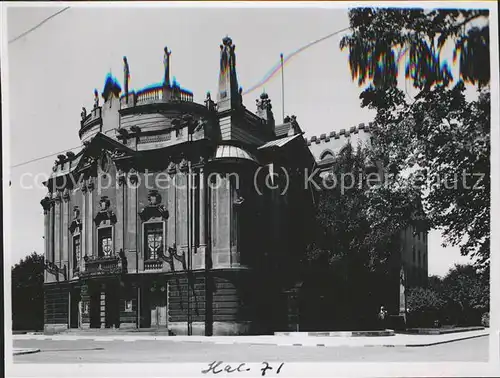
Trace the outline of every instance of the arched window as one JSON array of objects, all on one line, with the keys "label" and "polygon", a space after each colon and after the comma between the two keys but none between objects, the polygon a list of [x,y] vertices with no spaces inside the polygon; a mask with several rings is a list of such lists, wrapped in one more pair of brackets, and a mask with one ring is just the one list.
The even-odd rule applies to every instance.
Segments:
[{"label": "arched window", "polygon": [[320,154],[320,160],[324,160],[329,158],[333,158],[334,156],[333,152],[331,150],[327,149]]}]

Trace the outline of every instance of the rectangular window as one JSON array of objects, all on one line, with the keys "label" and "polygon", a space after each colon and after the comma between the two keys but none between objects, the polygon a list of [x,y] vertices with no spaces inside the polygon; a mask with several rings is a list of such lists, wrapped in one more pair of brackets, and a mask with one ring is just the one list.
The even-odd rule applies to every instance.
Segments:
[{"label": "rectangular window", "polygon": [[133,307],[132,300],[125,300],[124,303],[124,311],[127,312],[131,312],[133,311]]},{"label": "rectangular window", "polygon": [[77,235],[73,237],[73,267],[76,268],[80,265],[79,264],[81,256],[81,252],[80,235]]},{"label": "rectangular window", "polygon": [[163,252],[164,245],[163,236],[163,223],[152,223],[148,224],[145,224],[144,228],[145,232],[145,241],[146,260],[156,260],[160,257],[160,252]]},{"label": "rectangular window", "polygon": [[102,257],[102,256],[107,257],[112,255],[112,251],[113,247],[112,242],[112,228],[110,227],[105,227],[107,228],[102,228],[98,230],[98,243],[99,241],[98,250],[98,255]]}]

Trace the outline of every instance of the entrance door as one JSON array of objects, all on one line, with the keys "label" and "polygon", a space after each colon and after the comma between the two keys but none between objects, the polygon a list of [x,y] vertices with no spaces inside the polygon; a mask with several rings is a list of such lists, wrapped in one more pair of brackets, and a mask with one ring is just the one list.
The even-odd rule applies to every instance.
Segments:
[{"label": "entrance door", "polygon": [[101,324],[101,316],[100,312],[101,308],[100,303],[100,297],[101,293],[100,290],[98,290],[94,289],[91,293],[90,298],[90,328],[100,328]]},{"label": "entrance door", "polygon": [[151,327],[166,328],[167,324],[166,297],[166,292],[158,291],[151,294],[151,305],[150,309],[151,315]]},{"label": "entrance door", "polygon": [[119,328],[120,320],[120,303],[119,286],[115,283],[107,283],[105,290],[105,328]]},{"label": "entrance door", "polygon": [[70,328],[79,328],[80,326],[80,303],[81,299],[80,294],[80,290],[79,288],[75,288],[71,290],[70,299]]}]

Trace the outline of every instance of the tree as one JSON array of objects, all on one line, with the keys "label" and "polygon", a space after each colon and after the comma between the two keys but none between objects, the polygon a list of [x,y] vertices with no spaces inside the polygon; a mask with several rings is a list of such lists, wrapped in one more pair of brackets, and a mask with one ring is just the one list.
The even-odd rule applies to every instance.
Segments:
[{"label": "tree", "polygon": [[418,288],[410,289],[408,296],[408,305],[411,310],[409,314],[416,325],[432,325],[432,321],[438,319],[447,324],[480,325],[482,315],[489,311],[489,271],[478,270],[474,265],[468,264],[466,265],[456,265],[448,271],[445,277],[431,276],[428,280],[428,287],[424,289]]},{"label": "tree", "polygon": [[44,300],[43,293],[44,271],[44,256],[34,252],[22,260],[12,268],[12,324],[14,330],[36,330],[43,329],[44,313]]},{"label": "tree", "polygon": [[447,273],[442,282],[443,290],[443,296],[448,300],[452,308],[449,310],[457,314],[457,321],[464,324],[468,324],[479,325],[482,314],[489,311],[489,275],[479,271],[472,265],[460,265],[458,264]]},{"label": "tree", "polygon": [[[349,50],[349,63],[353,79],[358,79],[358,85],[369,84],[361,94],[362,106],[376,109],[373,156],[386,166],[391,165],[400,173],[412,168],[417,168],[408,178],[408,182],[418,186],[426,183],[423,200],[431,227],[442,229],[446,244],[460,246],[461,254],[473,257],[478,267],[485,269],[489,263],[490,196],[489,177],[490,132],[489,57],[488,10],[461,10],[383,9],[361,8],[350,10],[349,15],[352,32],[341,40],[340,47]],[[413,99],[398,87],[399,62],[405,58],[405,76],[419,93]],[[446,45],[454,47],[453,57],[459,60],[459,78],[453,78],[451,67],[445,62]],[[466,83],[477,86],[477,98],[466,99]]]},{"label": "tree", "polygon": [[353,319],[357,316],[374,316],[382,304],[388,306],[388,298],[393,296],[388,292],[394,288],[399,276],[401,249],[400,239],[401,231],[407,228],[412,222],[412,216],[418,207],[419,189],[407,186],[400,176],[395,176],[388,180],[382,180],[381,173],[375,165],[370,162],[368,149],[347,144],[336,156],[330,173],[318,187],[322,189],[318,193],[316,205],[317,211],[313,237],[307,251],[308,260],[330,277],[332,282],[321,284],[328,291],[342,292],[345,296],[335,298],[336,310],[350,311],[349,319]]}]

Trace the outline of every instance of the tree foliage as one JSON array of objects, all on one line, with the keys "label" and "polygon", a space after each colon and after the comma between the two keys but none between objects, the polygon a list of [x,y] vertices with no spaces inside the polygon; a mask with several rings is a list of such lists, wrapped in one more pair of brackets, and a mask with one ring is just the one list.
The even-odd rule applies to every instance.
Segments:
[{"label": "tree foliage", "polygon": [[44,271],[44,256],[33,252],[32,254],[23,259],[13,267],[11,272],[12,278],[12,318],[14,330],[36,330],[43,329],[44,311],[44,298],[43,293]]},{"label": "tree foliage", "polygon": [[400,232],[410,224],[418,203],[419,190],[409,186],[399,177],[393,177],[389,180],[384,180],[382,174],[375,165],[370,163],[369,150],[360,146],[356,149],[348,143],[336,157],[329,176],[324,177],[321,190],[318,195],[317,214],[318,234],[314,235],[314,239],[309,248],[309,256],[311,260],[319,259],[331,266],[340,266],[343,273],[355,276],[359,271],[388,271],[391,267],[391,258],[400,252]]},{"label": "tree foliage", "polygon": [[[490,77],[488,10],[460,10],[382,9],[360,8],[349,11],[352,33],[342,39],[340,46],[349,50],[349,62],[353,79],[358,79],[358,85],[370,84],[361,94],[362,105],[376,110],[374,135],[375,139],[374,157],[387,166],[392,165],[400,172],[413,168],[413,173],[408,176],[408,182],[414,185],[427,184],[421,188],[425,194],[424,203],[431,227],[442,229],[446,244],[460,246],[462,254],[474,257],[478,267],[487,267],[489,260],[490,190],[489,180],[490,166],[490,98],[488,85]],[[419,92],[412,99],[398,86],[399,62],[405,58],[405,76]],[[459,60],[459,78],[454,78],[444,56],[446,43],[453,43],[455,58]],[[466,95],[467,83],[479,86],[476,98],[468,99]]]},{"label": "tree foliage", "polygon": [[353,79],[358,79],[359,86],[368,82],[379,88],[396,87],[400,60],[405,58],[405,77],[411,78],[415,87],[427,90],[437,84],[448,85],[453,78],[451,69],[443,55],[447,43],[452,43],[454,48],[454,60],[459,58],[460,78],[473,84],[487,84],[490,78],[489,61],[489,26],[480,23],[490,15],[487,10],[440,9],[428,10],[413,8],[409,9],[389,8],[358,8],[350,10],[349,16],[352,33],[342,38],[340,48],[349,50],[349,63]]},{"label": "tree foliage", "polygon": [[478,271],[473,265],[461,265],[457,264],[454,268],[449,271],[442,281],[443,289],[443,295],[450,301],[458,306],[462,312],[468,313],[477,311],[481,313],[489,311],[489,275]]},{"label": "tree foliage", "polygon": [[435,320],[440,320],[444,323],[464,325],[479,325],[484,314],[489,312],[489,275],[487,271],[481,271],[471,264],[465,265],[454,265],[444,278],[433,276],[429,277],[427,288],[413,288],[409,290],[407,298],[409,313],[409,318],[414,325],[421,326],[431,326]]}]

